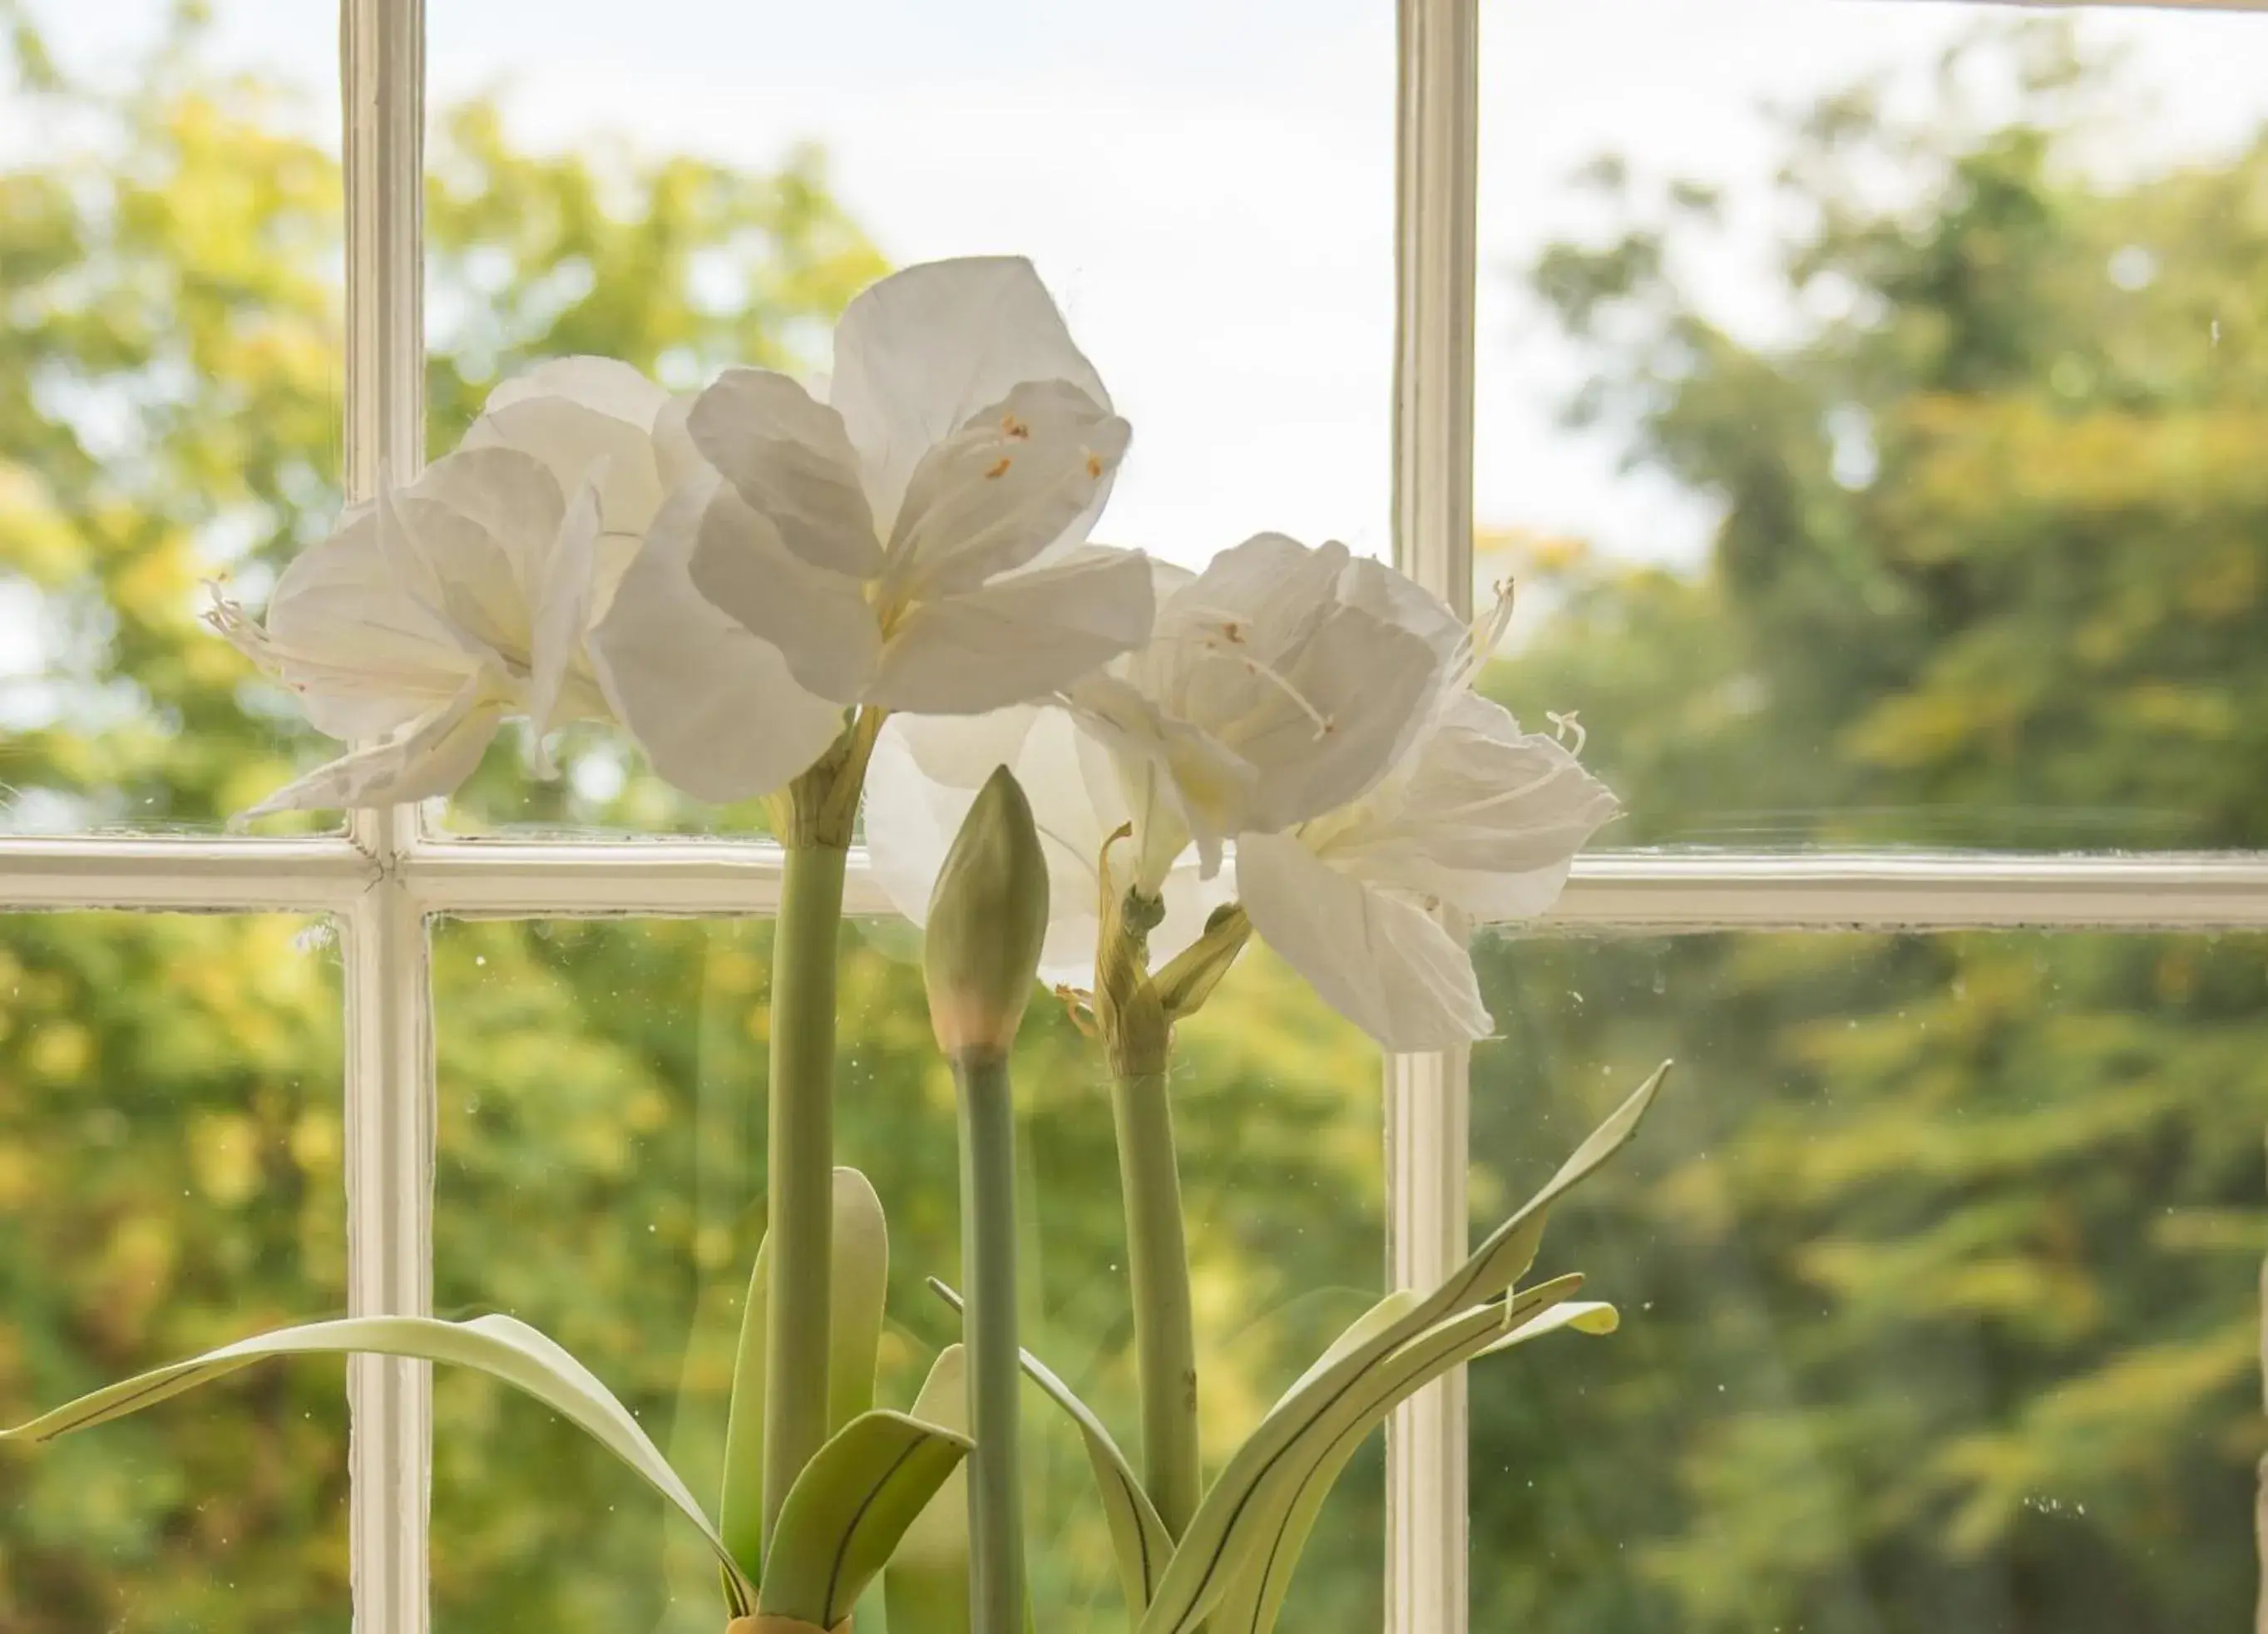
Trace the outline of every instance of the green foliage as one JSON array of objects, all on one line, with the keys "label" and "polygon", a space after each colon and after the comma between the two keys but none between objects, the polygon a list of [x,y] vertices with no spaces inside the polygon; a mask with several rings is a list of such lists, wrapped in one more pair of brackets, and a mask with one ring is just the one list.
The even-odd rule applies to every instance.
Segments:
[{"label": "green foliage", "polygon": [[[1483,977],[1508,1041],[1478,1053],[1474,1100],[1482,1195],[1527,1173],[1537,1133],[1587,1116],[1595,1075],[1673,1052],[1695,1068],[1640,1159],[1568,1224],[1574,1262],[1607,1269],[1631,1323],[1592,1378],[1474,1379],[1477,1623],[1567,1634],[1802,1628],[1813,1634],[1904,1634],[1967,1626],[2029,1634],[2146,1634],[2243,1623],[2252,1607],[2251,1468],[2264,1445],[2254,1347],[2268,1031],[2268,950],[2257,938],[1999,935],[1920,938],[1712,937],[1663,943],[1494,943]],[[1690,838],[2240,846],[2268,836],[2268,512],[2259,451],[2268,445],[2268,142],[2160,173],[2087,168],[2122,129],[2116,81],[2053,29],[1981,38],[1909,123],[1862,92],[1791,120],[1784,158],[1793,220],[1779,288],[1788,328],[1768,345],[1738,336],[1688,292],[1716,224],[1624,179],[1626,233],[1547,254],[1534,282],[1591,357],[1598,386],[1577,407],[1646,465],[1722,507],[1711,557],[1692,575],[1563,560],[1553,620],[1496,681],[1522,710],[1580,709],[1593,762],[1627,802],[1624,843]]]},{"label": "green foliage", "polygon": [[[1554,1255],[1597,1272],[1631,1320],[1578,1370],[1508,1358],[1474,1372],[1476,1625],[1572,1634],[1804,1628],[1815,1634],[2169,1634],[2242,1623],[2250,1602],[2250,1464],[2263,1448],[2249,1327],[2257,1260],[2268,947],[2253,938],[1997,936],[1494,944],[1484,975],[1508,1040],[1477,1052],[1476,1205],[1486,1212],[1602,1113],[1621,1075],[1675,1053],[1691,1072],[1639,1152],[1555,1228]],[[1717,221],[1705,184],[1631,204],[1627,236],[1557,252],[1537,279],[1596,362],[1585,410],[1643,462],[1724,507],[1710,561],[1693,575],[1569,558],[1537,578],[1554,614],[1497,689],[1526,715],[1576,708],[1630,813],[1620,838],[2258,845],[2268,810],[2263,716],[2268,148],[2108,181],[2079,166],[2069,128],[2103,98],[2046,48],[1992,46],[1979,63],[2031,62],[2015,125],[1948,110],[1906,126],[1857,95],[1804,115],[1787,137],[1793,202],[1811,222],[1784,269],[1791,328],[1765,346],[1715,322],[1681,271]],[[195,624],[200,578],[226,570],[248,594],[333,517],[338,438],[337,170],[298,103],[202,66],[190,35],[114,102],[63,87],[57,143],[0,171],[0,628],[40,629],[36,662],[0,680],[9,823],[217,825],[320,752],[280,698]],[[281,919],[82,915],[0,921],[0,1418],[10,1422],[142,1367],[344,1306],[336,964],[314,928]],[[441,1106],[436,1292],[444,1312],[513,1311],[592,1362],[704,1498],[720,1486],[726,1395],[761,1211],[766,926],[569,922],[446,924],[435,935]],[[502,370],[565,349],[624,355],[681,382],[728,357],[800,363],[875,259],[807,161],[763,178],[682,158],[525,154],[478,108],[436,127],[431,437],[445,445]],[[260,1371],[34,1458],[0,1457],[0,1626],[30,1634],[343,1625],[345,1431],[337,1372],[311,1364]],[[1209,1446],[1233,1446],[1376,1289],[1381,1179],[1375,1057],[1259,948],[1182,1031],[1174,1112],[1187,1167]],[[440,1627],[568,1634],[717,1626],[714,1561],[578,1432],[468,1373],[438,1380],[434,1566]],[[888,1205],[895,1250],[876,1401],[907,1404],[954,1327],[921,1281],[956,1274],[951,1089],[930,1044],[917,970],[846,941],[841,1145]],[[1135,1419],[1103,1069],[1067,1023],[1035,1015],[1020,1048],[1030,1339],[1122,1439]],[[1114,1626],[1121,1592],[1082,1434],[1048,1410],[1027,1454],[1042,1626]],[[689,810],[603,742],[568,757],[614,775],[530,785],[504,744],[453,820],[676,827],[755,818]],[[1376,1627],[1380,1487],[1366,1473],[1323,1510],[1281,1625],[1349,1634]]]}]

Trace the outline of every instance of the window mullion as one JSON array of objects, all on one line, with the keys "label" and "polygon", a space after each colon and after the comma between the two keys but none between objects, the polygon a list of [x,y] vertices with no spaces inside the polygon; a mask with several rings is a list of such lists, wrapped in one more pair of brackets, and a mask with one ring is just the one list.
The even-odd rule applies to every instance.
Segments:
[{"label": "window mullion", "polygon": [[[346,915],[346,1191],[350,1310],[356,1314],[428,1314],[431,1309],[434,1101],[427,943],[422,913],[402,875],[418,838],[415,809],[357,813],[350,833],[376,875]],[[367,500],[387,478],[412,475],[422,464],[423,379],[422,228],[424,9],[423,0],[341,0],[341,44],[346,224],[345,467],[349,497]],[[431,1366],[421,1362],[357,1357],[350,1363],[352,1601],[357,1634],[426,1634],[430,1621],[427,1522],[431,1464]]]},{"label": "window mullion", "polygon": [[[1472,590],[1473,342],[1477,148],[1477,0],[1399,0],[1398,23],[1396,308],[1394,425],[1394,536],[1397,565],[1469,617]],[[1468,1621],[1466,1393],[1461,1369],[1400,1408],[1388,1425],[1387,1617],[1388,1634],[1463,1634]],[[1469,1051],[1390,1057],[1386,1071],[1389,1274],[1395,1286],[1429,1285],[1445,1276],[1466,1252]]]}]

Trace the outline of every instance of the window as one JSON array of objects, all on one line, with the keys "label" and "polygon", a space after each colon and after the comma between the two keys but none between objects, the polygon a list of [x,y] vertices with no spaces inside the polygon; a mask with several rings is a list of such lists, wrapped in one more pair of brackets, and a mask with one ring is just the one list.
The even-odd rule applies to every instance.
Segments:
[{"label": "window", "polygon": [[[1869,1605],[1867,1575],[1915,1535],[1911,1513],[1784,1536],[1684,1524],[1709,1502],[1787,1494],[1812,1519],[1902,1491],[1865,1458],[1837,1463],[1837,1393],[1881,1379],[1958,1300],[1887,1309],[1900,1278],[1977,1274],[1985,1257],[1866,1210],[1867,1165],[1896,1161],[1902,1083],[1944,1085],[1947,1052],[2001,1049],[2068,1086],[1933,1108],[1948,1125],[1933,1197],[1982,1184],[2033,1223],[2133,1130],[2047,1119],[2095,1104],[2147,1122],[2109,1217],[2144,1232],[2109,1284],[2074,1239],[2057,1283],[1985,1278],[1966,1298],[2040,1302],[2039,1321],[2132,1296],[2086,1368],[1954,1369],[1982,1397],[1869,1430],[1968,1461],[1913,1502],[1988,1549],[2012,1527],[2073,1526],[2073,1476],[2027,1411],[2155,1390],[2164,1458],[2107,1446],[2085,1478],[2182,1480],[2166,1549],[2211,1546],[2177,1604],[2147,1577],[2087,1581],[2107,1627],[2194,1627],[2248,1598],[2250,1417],[2200,1431],[2198,1412],[2252,1395],[2267,799],[2217,772],[2268,760],[2212,690],[2118,664],[2119,640],[2172,639],[2198,667],[2232,666],[2266,633],[2257,464],[2268,225],[2237,172],[2194,167],[2066,224],[2092,257],[2067,313],[2101,342],[2027,359],[2017,408],[1890,423],[1918,394],[1873,395],[1874,353],[1799,381],[1817,491],[1697,463],[1733,421],[1675,393],[1790,337],[1837,342],[1868,291],[1845,277],[1822,313],[1769,312],[1698,357],[1694,320],[1627,260],[1668,213],[1708,218],[1720,202],[1678,189],[1676,142],[1593,171],[1581,218],[1526,219],[1590,158],[1550,132],[1518,177],[1498,168],[1545,93],[1644,66],[1668,120],[1748,117],[1682,58],[1693,6],[1167,7],[1127,50],[1178,60],[1224,29],[1218,73],[1263,77],[1312,29],[1309,89],[1266,84],[1270,118],[1189,119],[1158,194],[1053,225],[1116,378],[1155,395],[1160,484],[1126,495],[1143,527],[1203,555],[1256,524],[1339,532],[1459,603],[1498,570],[1549,589],[1528,712],[1579,703],[1650,845],[1584,858],[1550,921],[1516,941],[1485,931],[1488,992],[1510,1037],[1463,1055],[1379,1062],[1263,961],[1239,977],[1298,1056],[1256,1054],[1226,1018],[1202,1018],[1221,1088],[1189,1143],[1204,1321],[1272,1309],[1288,1357],[1329,1328],[1338,1292],[1278,1311],[1238,1247],[1298,1234],[1336,1290],[1439,1276],[1462,1253],[1470,1215],[1559,1145],[1596,1072],[1678,1051],[1730,1064],[1664,1122],[1620,1195],[1558,1227],[1631,1319],[1609,1379],[1533,1371],[1570,1394],[1543,1399],[1459,1382],[1406,1410],[1381,1470],[1346,1483],[1348,1532],[1385,1539],[1382,1556],[1316,1550],[1304,1590],[1352,1630],[1382,1596],[1395,1634],[1457,1634],[1469,1601],[1584,1631]],[[777,858],[753,813],[648,799],[601,744],[531,792],[500,762],[440,817],[403,811],[295,833],[220,830],[311,745],[181,640],[199,570],[256,580],[471,404],[588,291],[589,259],[544,236],[623,173],[526,158],[476,111],[429,130],[425,91],[473,92],[519,9],[475,0],[342,0],[339,107],[197,78],[161,4],[32,8],[67,78],[112,27],[155,42],[133,96],[0,124],[0,252],[39,279],[0,378],[0,1219],[38,1226],[41,1279],[9,1292],[0,1403],[214,1340],[228,1314],[510,1303],[696,1439],[721,1387],[704,1371],[748,1244],[747,1016],[763,987]],[[660,1624],[652,1562],[678,1569],[626,1489],[621,1529],[553,1512],[534,1461],[564,1457],[547,1424],[420,1366],[362,1363],[235,1391],[154,1445],[87,1442],[38,1537],[9,1536],[0,1582],[34,1631],[78,1627],[109,1604],[103,1573],[164,1577],[186,1615],[264,1629],[329,1615],[350,1581],[358,1626],[378,1634]],[[1528,520],[1609,534],[1664,518],[1696,542],[1723,520],[1706,497],[1815,502],[1806,537],[1889,539],[1918,574],[1930,545],[2054,592],[2056,505],[2114,576],[2152,528],[2186,553],[2136,574],[2174,587],[2165,629],[2020,629],[2073,659],[2045,681],[1916,615],[1922,663],[1899,708],[1810,717],[1860,746],[1831,777],[1829,748],[1674,607],[1607,603],[1550,539],[1491,533],[1543,447],[1537,396],[1516,398],[1502,257],[1556,291],[1560,327],[1528,324],[1603,431]],[[683,335],[655,342],[655,366],[703,367],[709,348],[793,357],[829,297],[880,253],[785,169],[784,192],[688,174],[684,215],[623,230],[681,277]],[[1722,0],[1728,38],[1775,40],[1789,77],[1752,87],[1812,93],[1881,38],[1922,62],[1975,14],[1889,0]],[[1681,779],[1675,744],[1630,748],[1586,640],[1719,666],[1693,707],[1766,722],[1713,778]],[[1238,397],[1240,441],[1204,443],[1201,335],[1174,368],[1138,355],[1140,277],[1190,276],[1215,291],[1228,374],[1283,379],[1283,352],[1329,330],[1294,402]],[[2155,492],[2027,495],[2024,530],[1963,504],[2011,438],[2092,436],[2160,460]],[[2089,8],[2257,122],[2268,18]],[[1109,1249],[1072,1189],[1040,1178],[1042,1333],[1066,1355],[1123,1343],[1079,1292],[1078,1266]],[[862,1071],[888,1100],[852,1155],[917,1196],[950,1156],[881,1023],[857,1031]],[[611,52],[703,48],[696,7],[567,7],[554,102],[592,106]],[[951,163],[998,164],[1018,103],[959,36],[895,41],[978,92],[934,111]],[[1998,1627],[2013,1585],[1984,1571],[1911,1571],[1887,1627]],[[216,26],[253,60],[328,58],[306,7],[222,6]],[[2029,679],[2079,707],[2006,718],[2052,736],[2019,758],[1956,706]],[[1668,1461],[1660,1505],[1581,1485],[1587,1447],[1636,1437]],[[1051,1084],[1029,1137],[1042,1164],[1077,1162],[1108,1123]],[[1647,1299],[1691,1326],[1691,1278],[1744,1277],[1697,1355],[1645,1336]],[[1066,1607],[1105,1570],[1080,1531],[1042,1540],[1035,1582]],[[1068,185],[1123,186],[1125,107],[1068,144]],[[910,254],[1021,247],[1022,220],[907,222]],[[906,976],[876,916],[847,955],[876,1018]],[[1196,277],[1175,232],[1219,233],[1275,271]],[[1831,1145],[1856,1176],[1847,1211],[1800,1191]],[[288,1500],[239,1478],[247,1444],[306,1475]],[[715,281],[783,291],[766,327],[741,324]],[[1064,60],[1123,44],[1117,22],[1066,21]],[[2126,762],[2165,763],[2114,787],[2083,751],[2117,733]],[[2203,232],[2161,244],[2112,230],[2149,218]],[[1537,1541],[1546,1579],[1517,1579],[1503,1551]],[[604,1297],[578,1297],[578,1256],[605,1256]],[[909,1243],[951,1239],[942,1219],[893,1218]],[[1628,484],[1608,482],[1633,441],[1652,461]],[[1281,484],[1246,468],[1317,473],[1273,509]],[[2220,509],[2195,526],[2187,499],[2220,482]]]}]

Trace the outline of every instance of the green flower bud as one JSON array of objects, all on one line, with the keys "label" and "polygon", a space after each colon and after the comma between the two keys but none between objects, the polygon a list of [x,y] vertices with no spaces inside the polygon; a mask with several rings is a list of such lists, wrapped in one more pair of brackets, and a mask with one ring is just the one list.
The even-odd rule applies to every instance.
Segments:
[{"label": "green flower bud", "polygon": [[941,1049],[952,1057],[974,1050],[1005,1053],[1014,1037],[1035,983],[1049,910],[1048,875],[1028,801],[1015,778],[1003,767],[996,770],[977,796],[944,862],[932,894],[926,926],[924,968],[934,1031]]}]

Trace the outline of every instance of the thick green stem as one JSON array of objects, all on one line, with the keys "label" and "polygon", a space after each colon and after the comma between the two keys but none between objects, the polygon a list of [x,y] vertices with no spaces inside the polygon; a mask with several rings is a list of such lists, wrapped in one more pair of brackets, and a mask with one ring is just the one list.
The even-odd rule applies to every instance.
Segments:
[{"label": "thick green stem", "polygon": [[790,1488],[826,1439],[828,1405],[833,1158],[832,1126],[837,948],[848,849],[821,843],[788,848],[773,950],[767,1195],[770,1287],[765,1324],[768,1355],[763,1463],[763,1534],[766,1545]]},{"label": "thick green stem", "polygon": [[1004,1052],[970,1049],[954,1059],[959,1091],[964,1314],[972,1451],[968,1459],[971,1634],[1022,1634],[1025,1594],[1019,1430],[1020,1358],[1016,1277],[1015,1137],[1007,1060]]},{"label": "thick green stem", "polygon": [[1145,1485],[1164,1526],[1179,1539],[1200,1499],[1202,1477],[1197,1420],[1197,1387],[1189,1276],[1167,1077],[1161,1071],[1115,1074],[1113,1097],[1127,1231],[1130,1292],[1136,1336]]}]

